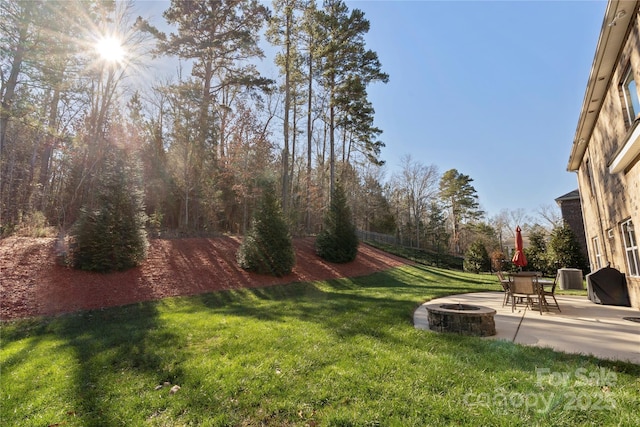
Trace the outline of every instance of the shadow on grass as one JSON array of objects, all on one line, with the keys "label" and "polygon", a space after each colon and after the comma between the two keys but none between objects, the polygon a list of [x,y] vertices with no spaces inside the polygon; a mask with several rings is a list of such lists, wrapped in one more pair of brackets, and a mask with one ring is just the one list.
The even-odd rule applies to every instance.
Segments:
[{"label": "shadow on grass", "polygon": [[[449,395],[460,400],[467,390],[455,391],[466,386],[490,393],[493,387],[502,387],[522,393],[536,392],[536,367],[548,368],[553,372],[573,372],[581,366],[594,373],[599,366],[638,376],[640,367],[554,352],[546,349],[527,348],[505,342],[414,330],[412,323],[413,309],[423,301],[445,295],[484,290],[489,286],[481,278],[461,275],[427,267],[403,267],[364,277],[220,292],[60,317],[2,337],[11,340],[33,334],[36,341],[44,336],[55,336],[75,359],[71,373],[73,388],[69,393],[75,401],[67,403],[84,426],[125,425],[127,420],[154,422],[144,411],[151,407],[147,391],[163,381],[179,384],[185,381],[214,395],[226,396],[245,391],[246,384],[272,392],[273,377],[246,380],[252,376],[272,369],[242,371],[244,364],[231,365],[239,377],[237,385],[230,380],[226,392],[220,390],[215,379],[200,383],[202,377],[215,377],[216,363],[206,364],[203,373],[183,371],[190,358],[215,359],[222,356],[237,360],[250,353],[248,361],[259,360],[271,365],[282,358],[306,363],[313,367],[287,386],[316,381],[313,373],[337,362],[346,370],[355,364],[362,370],[352,378],[359,382],[361,373],[369,378],[362,383],[364,388],[386,383],[366,373],[377,370],[382,377],[395,369],[413,372],[401,385],[414,381],[420,384],[403,398],[410,402],[407,409],[421,408],[426,400],[412,400],[418,393],[430,400]],[[257,322],[267,323],[279,332],[254,345],[254,335],[236,347],[236,338]],[[207,420],[213,406],[209,398],[193,394],[184,402],[194,413],[194,422]],[[199,323],[194,327],[201,340],[217,334],[224,343],[221,347],[211,342],[189,347],[184,327]],[[321,398],[340,406],[341,396],[335,393],[333,382],[327,382],[313,398]],[[318,352],[308,351],[311,361],[296,359],[307,336],[322,342]],[[250,420],[255,406],[263,405],[259,395],[250,408],[226,424],[239,426],[242,419]],[[181,403],[163,403],[168,407],[167,426],[176,417],[175,425],[179,423]],[[228,321],[224,317],[233,317],[234,331],[225,336],[214,322]],[[236,414],[227,399],[219,398],[228,404],[216,408]],[[289,333],[295,335],[289,344],[278,347],[279,341],[286,341]],[[296,399],[283,393],[270,396],[274,399]],[[339,349],[324,359],[320,353],[331,352],[330,347]],[[280,356],[278,350],[295,354]],[[258,425],[259,417],[250,425]],[[10,362],[18,363],[16,356]]]},{"label": "shadow on grass", "polygon": [[[319,325],[342,338],[358,335],[367,335],[382,339],[391,339],[390,329],[397,327],[409,328],[413,326],[413,312],[423,301],[446,295],[486,290],[486,284],[481,281],[477,282],[466,277],[455,275],[434,286],[434,282],[424,280],[424,276],[412,270],[416,267],[402,267],[366,276],[311,283],[296,283],[271,287],[218,292],[194,296],[190,301],[198,301],[188,310],[199,310],[199,305],[220,314],[241,317],[249,317],[258,321],[283,323],[294,319]],[[433,268],[425,267],[418,270],[432,272]]]},{"label": "shadow on grass", "polygon": [[[180,364],[181,360],[175,358],[176,352],[170,350],[181,346],[180,338],[162,325],[155,303],[145,303],[101,311],[88,312],[63,317],[54,323],[54,333],[66,342],[66,346],[72,349],[77,362],[75,372],[69,374],[74,375],[75,391],[74,416],[81,417],[83,425],[93,426],[118,425],[132,415],[121,412],[131,407],[130,402],[119,400],[126,399],[132,389],[153,390],[154,386],[167,381],[173,384],[179,383],[183,374]],[[123,377],[129,381],[134,380],[130,383],[123,382]]]},{"label": "shadow on grass", "polygon": [[[393,344],[406,345],[392,330],[399,328],[413,328],[413,310],[424,301],[448,295],[487,290],[498,290],[492,276],[480,277],[469,277],[463,273],[424,266],[415,266],[411,268],[399,268],[357,278],[341,279],[315,283],[298,283],[267,288],[251,289],[202,295],[198,297],[198,302],[208,309],[226,315],[251,318],[261,321],[285,323],[293,319],[321,325],[324,329],[342,339],[363,335]],[[535,375],[535,369],[544,361],[584,363],[598,360],[587,356],[566,355],[549,349],[522,347],[509,342],[448,334],[437,334],[420,331],[417,340],[428,342],[426,351],[449,354],[463,366],[474,369],[480,366],[488,372],[508,366],[517,371]],[[634,367],[623,363],[598,362],[617,369]],[[246,299],[257,299],[260,303],[246,304]],[[435,277],[434,281],[424,279],[429,275]]]}]

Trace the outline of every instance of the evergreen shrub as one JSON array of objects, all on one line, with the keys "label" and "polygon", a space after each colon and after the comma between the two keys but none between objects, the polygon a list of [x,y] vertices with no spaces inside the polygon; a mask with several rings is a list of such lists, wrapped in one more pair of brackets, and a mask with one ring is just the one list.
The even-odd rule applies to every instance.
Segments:
[{"label": "evergreen shrub", "polygon": [[477,273],[490,271],[491,267],[491,260],[483,242],[479,240],[475,240],[467,250],[463,264],[464,270],[470,272]]},{"label": "evergreen shrub", "polygon": [[136,266],[146,258],[148,243],[145,227],[146,218],[143,202],[143,194],[140,190],[135,162],[126,159],[126,154],[116,149],[106,161],[105,169],[98,190],[96,209],[83,208],[79,219],[71,231],[71,265],[78,269],[101,272],[107,272],[115,270],[123,270]]},{"label": "evergreen shrub", "polygon": [[577,268],[582,270],[585,274],[589,272],[588,262],[581,249],[576,235],[567,223],[564,220],[561,225],[554,227],[551,233],[548,249],[550,264],[556,268]]},{"label": "evergreen shrub", "polygon": [[345,263],[353,261],[357,255],[359,243],[355,226],[352,220],[351,212],[347,204],[346,195],[340,183],[337,183],[335,187],[329,210],[325,216],[324,221],[324,229],[317,237],[315,242],[316,252],[320,257],[330,262],[337,263]]},{"label": "evergreen shrub", "polygon": [[264,185],[261,202],[252,220],[251,226],[237,252],[237,261],[240,267],[248,271],[263,274],[268,274],[279,277],[289,274],[295,265],[295,252],[293,248],[292,241],[284,215],[276,197],[273,184],[269,183]]}]

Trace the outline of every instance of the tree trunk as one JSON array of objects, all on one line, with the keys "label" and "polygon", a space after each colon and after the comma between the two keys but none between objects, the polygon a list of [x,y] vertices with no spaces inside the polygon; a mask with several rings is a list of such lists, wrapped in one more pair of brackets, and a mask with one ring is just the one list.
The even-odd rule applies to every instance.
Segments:
[{"label": "tree trunk", "polygon": [[334,190],[335,180],[335,116],[334,97],[333,88],[331,89],[330,108],[330,115],[329,134],[330,156],[329,163],[330,161],[330,200],[332,200]]},{"label": "tree trunk", "polygon": [[306,217],[305,221],[307,234],[310,234],[311,230],[311,181],[312,159],[312,133],[313,129],[312,122],[312,97],[313,75],[313,59],[310,48],[309,57],[308,84],[308,96],[307,105],[308,109],[307,114],[307,159],[306,182]]},{"label": "tree trunk", "polygon": [[6,144],[6,134],[16,87],[24,58],[29,30],[30,18],[27,11],[24,8],[22,11],[24,15],[21,16],[19,34],[18,40],[16,44],[10,71],[9,77],[4,85],[4,95],[2,99],[0,113],[0,157],[2,159]]},{"label": "tree trunk", "polygon": [[52,99],[50,103],[50,109],[48,121],[48,126],[49,130],[45,136],[44,141],[45,141],[41,157],[40,167],[39,182],[42,191],[40,203],[40,209],[44,211],[47,203],[47,196],[49,192],[50,178],[50,169],[51,157],[56,144],[57,139],[54,130],[56,128],[58,108],[58,104],[60,99],[60,91],[58,81],[56,85]]},{"label": "tree trunk", "polygon": [[289,122],[289,113],[291,104],[290,75],[291,72],[290,67],[290,36],[291,16],[292,12],[290,8],[287,8],[286,12],[285,35],[285,90],[284,113],[284,149],[282,155],[282,209],[286,216],[288,207],[289,181]]},{"label": "tree trunk", "polygon": [[[212,68],[212,63],[211,58],[207,60],[203,60],[205,69],[204,71],[202,93],[202,103],[199,114],[198,123],[198,143],[200,147],[204,147],[206,142],[209,125],[209,108],[211,105],[212,100],[211,89],[211,80],[213,75]],[[214,152],[214,159],[216,157]]]},{"label": "tree trunk", "polygon": [[293,199],[293,193],[295,177],[295,166],[296,152],[297,130],[297,94],[294,86],[293,95],[294,102],[293,105],[293,118],[292,123],[293,127],[292,131],[291,150],[291,162],[289,176],[290,189],[289,196],[292,201]]}]

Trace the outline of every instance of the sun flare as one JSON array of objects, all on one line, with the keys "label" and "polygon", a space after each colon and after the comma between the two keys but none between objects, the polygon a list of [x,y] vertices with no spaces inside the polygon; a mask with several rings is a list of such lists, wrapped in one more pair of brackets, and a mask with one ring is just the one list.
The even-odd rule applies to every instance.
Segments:
[{"label": "sun flare", "polygon": [[111,36],[107,36],[102,38],[97,41],[96,46],[96,50],[102,59],[109,62],[120,62],[124,59],[125,51],[119,39],[115,37]]}]

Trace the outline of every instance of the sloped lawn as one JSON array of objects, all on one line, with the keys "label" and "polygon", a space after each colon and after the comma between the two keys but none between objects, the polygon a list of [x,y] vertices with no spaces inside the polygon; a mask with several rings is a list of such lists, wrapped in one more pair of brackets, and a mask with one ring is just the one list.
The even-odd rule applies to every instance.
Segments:
[{"label": "sloped lawn", "polygon": [[454,293],[499,289],[494,276],[467,274],[428,267],[407,266],[364,277],[221,292],[138,304],[47,319],[27,320],[1,324],[0,422],[8,426],[185,426],[291,426],[566,425],[640,425],[640,366],[514,345],[507,342],[414,330],[412,323],[413,310],[426,300]]}]

